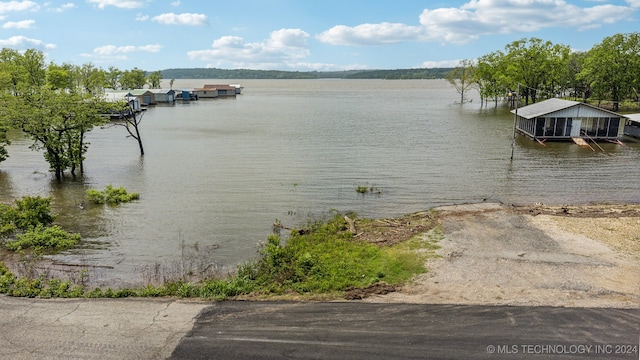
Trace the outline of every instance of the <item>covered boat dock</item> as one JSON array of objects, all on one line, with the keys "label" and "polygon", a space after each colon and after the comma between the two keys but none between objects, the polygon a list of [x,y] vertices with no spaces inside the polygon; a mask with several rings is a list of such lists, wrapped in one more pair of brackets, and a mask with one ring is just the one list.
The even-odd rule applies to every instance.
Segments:
[{"label": "covered boat dock", "polygon": [[584,103],[556,98],[552,98],[517,109],[511,111],[515,116],[515,130],[533,139],[540,141],[551,140],[574,141],[578,142],[578,139],[603,140],[617,140],[623,136],[624,122],[625,117],[614,112]]},{"label": "covered boat dock", "polygon": [[628,114],[624,116],[627,118],[624,129],[624,134],[631,137],[640,138],[640,113],[633,114]]}]

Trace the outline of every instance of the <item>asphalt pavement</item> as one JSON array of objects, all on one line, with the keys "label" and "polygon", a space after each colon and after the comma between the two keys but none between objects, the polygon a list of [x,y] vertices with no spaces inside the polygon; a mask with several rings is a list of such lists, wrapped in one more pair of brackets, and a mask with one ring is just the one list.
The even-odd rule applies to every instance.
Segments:
[{"label": "asphalt pavement", "polygon": [[204,302],[169,299],[32,299],[0,296],[0,359],[335,359],[639,359],[640,310],[632,309],[478,306],[408,304],[380,304],[353,302],[246,302],[242,301]]},{"label": "asphalt pavement", "polygon": [[381,304],[350,302],[314,302],[298,303],[276,302],[221,302],[204,309],[190,334],[182,339],[170,359],[441,359],[637,359],[640,339],[640,310],[538,307],[474,306],[407,304]]}]

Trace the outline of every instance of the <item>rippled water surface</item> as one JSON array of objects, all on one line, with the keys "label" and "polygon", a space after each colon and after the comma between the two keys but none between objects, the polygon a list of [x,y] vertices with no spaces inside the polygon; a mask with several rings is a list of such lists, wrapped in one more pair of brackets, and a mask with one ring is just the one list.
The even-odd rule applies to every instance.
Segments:
[{"label": "rippled water surface", "polygon": [[[146,153],[141,159],[135,142],[119,127],[93,130],[88,137],[90,144],[83,178],[56,184],[41,154],[29,150],[30,141],[14,133],[10,159],[0,165],[0,196],[4,202],[26,195],[51,195],[62,226],[83,234],[84,248],[56,256],[65,262],[93,264],[112,268],[109,276],[124,277],[141,264],[169,263],[181,256],[181,244],[199,244],[202,249],[218,244],[213,256],[218,264],[230,266],[255,257],[257,242],[265,240],[275,219],[294,226],[333,210],[352,211],[363,217],[384,217],[424,210],[438,205],[488,200],[510,203],[545,203],[640,202],[640,143],[626,140],[627,147],[604,142],[605,155],[567,143],[551,143],[544,147],[526,138],[517,136],[514,160],[510,161],[514,118],[504,106],[481,108],[478,99],[463,105],[458,104],[459,96],[445,81],[313,80],[242,80],[243,94],[234,99],[198,101],[150,108],[144,116],[142,132]],[[140,201],[115,207],[89,206],[79,209],[85,189],[102,188],[109,183],[141,194]],[[194,87],[222,81],[176,80],[173,88]],[[375,189],[379,193],[363,195],[354,191],[359,185]]]}]

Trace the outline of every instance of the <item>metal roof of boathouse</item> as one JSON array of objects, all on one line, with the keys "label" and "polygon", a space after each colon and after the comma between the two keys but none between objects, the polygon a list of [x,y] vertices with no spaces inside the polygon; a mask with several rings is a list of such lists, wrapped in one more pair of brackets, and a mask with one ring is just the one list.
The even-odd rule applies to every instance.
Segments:
[{"label": "metal roof of boathouse", "polygon": [[[557,116],[572,117],[578,117],[578,114],[583,117],[600,117],[613,115],[619,118],[621,115],[614,112],[581,102],[561,99],[557,98],[551,98],[546,100],[528,105],[521,108],[517,109],[517,116],[527,119],[532,119],[550,114],[563,112]],[[516,108],[510,112],[516,114]]]}]

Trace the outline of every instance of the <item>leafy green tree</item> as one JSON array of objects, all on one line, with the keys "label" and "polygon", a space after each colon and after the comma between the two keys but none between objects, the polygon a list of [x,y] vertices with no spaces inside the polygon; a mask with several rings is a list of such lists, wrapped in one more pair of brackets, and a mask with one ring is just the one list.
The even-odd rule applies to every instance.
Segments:
[{"label": "leafy green tree", "polygon": [[507,92],[507,86],[504,78],[505,56],[501,51],[496,51],[489,54],[484,55],[478,58],[475,73],[475,80],[478,86],[481,98],[485,103],[489,99],[493,99],[497,108],[498,98],[505,95]]},{"label": "leafy green tree", "polygon": [[474,85],[475,71],[475,67],[472,60],[466,59],[460,61],[458,66],[451,71],[447,74],[446,79],[449,83],[453,85],[456,90],[460,95],[460,103],[464,103],[466,100],[466,92]]},{"label": "leafy green tree", "polygon": [[528,104],[530,100],[535,103],[538,97],[538,91],[541,89],[547,92],[547,96],[553,95],[556,90],[556,86],[559,82],[559,73],[555,72],[555,67],[567,61],[563,57],[568,56],[569,52],[569,47],[562,45],[554,45],[550,41],[546,41],[536,38],[531,38],[512,42],[505,47],[506,52],[505,57],[506,64],[505,73],[506,78],[509,88],[514,89],[520,83],[521,96],[525,98],[525,103]]},{"label": "leafy green tree", "polygon": [[123,89],[138,89],[143,88],[146,83],[147,83],[146,74],[143,70],[136,68],[124,71],[120,79],[120,83]]},{"label": "leafy green tree", "polygon": [[94,94],[100,94],[102,93],[107,82],[106,74],[104,70],[97,68],[92,63],[87,63],[80,66],[71,66],[75,84],[74,85],[74,91],[87,92]]},{"label": "leafy green tree", "polygon": [[[69,169],[73,176],[78,168],[82,174],[84,156],[88,145],[84,140],[87,132],[105,121],[101,114],[107,113],[109,104],[103,100],[101,94],[105,81],[104,71],[89,64],[78,66],[67,64],[60,66],[53,64],[45,66],[43,53],[30,48],[22,55],[14,51],[3,49],[0,53],[0,79],[4,79],[0,93],[0,144],[6,137],[3,129],[9,124],[13,127],[21,130],[34,141],[32,149],[41,150],[57,180],[61,180],[64,172]],[[6,157],[6,151],[0,146],[0,161]]]},{"label": "leafy green tree", "polygon": [[120,84],[120,79],[122,75],[122,71],[112,66],[111,65],[106,73],[105,71],[105,86],[108,88],[114,89],[115,90],[120,89],[121,85]]},{"label": "leafy green tree", "polygon": [[148,80],[149,86],[153,89],[159,89],[160,87],[161,81],[163,77],[161,71],[157,71],[150,73]]},{"label": "leafy green tree", "polygon": [[87,93],[56,91],[43,86],[23,93],[8,104],[8,111],[7,115],[12,121],[15,127],[20,129],[34,140],[33,149],[44,151],[44,156],[57,180],[62,180],[63,172],[69,169],[74,176],[77,166],[83,172],[82,163],[88,146],[84,141],[85,134],[95,126],[106,121],[99,115],[105,112],[106,104],[97,97]]},{"label": "leafy green tree", "polygon": [[54,90],[65,89],[69,88],[71,85],[71,75],[68,68],[51,63],[47,68],[46,73],[46,82],[49,87]]},{"label": "leafy green tree", "polygon": [[586,60],[587,54],[586,52],[572,52],[569,56],[566,66],[566,71],[564,75],[564,80],[567,84],[567,87],[570,92],[570,95],[575,98],[581,98],[583,102],[586,102],[589,97],[591,92],[590,87],[590,83],[581,76],[580,75],[584,68]]},{"label": "leafy green tree", "polygon": [[33,49],[27,49],[23,55],[21,60],[22,66],[26,73],[26,85],[29,86],[36,86],[36,87],[45,85],[46,81],[46,69],[44,57],[44,54],[40,51]]},{"label": "leafy green tree", "polygon": [[0,52],[0,75],[2,90],[7,90],[14,94],[18,91],[18,87],[24,83],[26,78],[26,72],[22,63],[22,55],[17,51],[13,49],[3,48]]},{"label": "leafy green tree", "polygon": [[640,68],[640,33],[618,34],[608,37],[588,51],[583,70],[579,73],[581,79],[588,82],[598,100],[604,100],[608,97],[613,103],[613,110],[618,111],[620,101],[638,91]]}]

